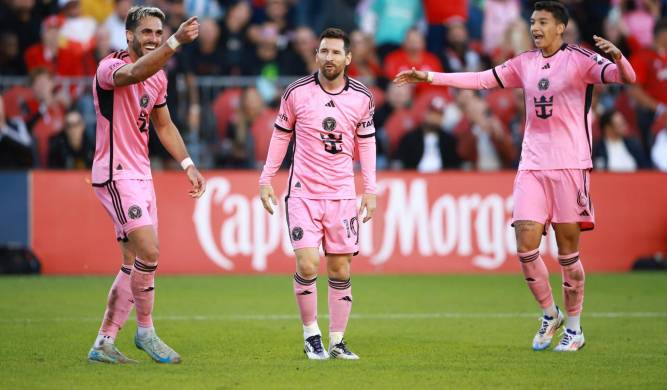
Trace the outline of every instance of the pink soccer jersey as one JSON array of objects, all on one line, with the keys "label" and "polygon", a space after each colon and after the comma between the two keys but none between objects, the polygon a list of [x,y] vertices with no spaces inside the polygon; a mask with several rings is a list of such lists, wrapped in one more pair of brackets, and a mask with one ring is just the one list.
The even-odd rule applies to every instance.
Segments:
[{"label": "pink soccer jersey", "polygon": [[[332,94],[327,92],[321,87],[316,73],[298,80],[291,84],[282,96],[280,110],[275,123],[276,131],[294,132],[295,136],[294,156],[288,183],[288,196],[315,199],[356,199],[354,178],[353,161],[356,137],[363,138],[375,137],[375,130],[373,122],[374,102],[371,92],[361,83],[348,77],[344,88],[338,93]],[[260,183],[268,184],[269,179],[275,172],[265,166]],[[366,192],[374,192],[374,180],[365,178],[365,183],[369,183]],[[374,163],[372,175],[374,179]]]},{"label": "pink soccer jersey", "polygon": [[523,88],[526,111],[525,131],[519,170],[574,169],[585,169],[592,168],[592,137],[591,130],[592,118],[590,111],[594,84],[610,82],[609,78],[605,79],[605,72],[610,73],[609,66],[617,67],[608,60],[593,52],[575,45],[563,44],[556,53],[548,57],[544,57],[539,49],[529,51],[509,60],[493,69],[496,80],[502,88]]},{"label": "pink soccer jersey", "polygon": [[93,185],[100,186],[117,179],[152,179],[148,155],[148,134],[151,109],[166,105],[167,80],[165,73],[161,70],[143,82],[121,87],[114,87],[113,75],[118,69],[132,62],[126,50],[110,54],[99,63],[94,79],[93,94],[97,117],[96,136],[96,148],[92,171]]}]

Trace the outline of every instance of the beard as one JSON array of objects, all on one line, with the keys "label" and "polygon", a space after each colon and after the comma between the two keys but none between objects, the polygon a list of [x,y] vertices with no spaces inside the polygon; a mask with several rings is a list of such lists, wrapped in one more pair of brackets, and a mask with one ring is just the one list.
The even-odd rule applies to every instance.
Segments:
[{"label": "beard", "polygon": [[344,67],[340,68],[335,67],[335,64],[333,68],[334,69],[330,69],[326,68],[326,64],[319,69],[321,73],[327,80],[332,81],[338,78],[345,68]]},{"label": "beard", "polygon": [[141,42],[140,44],[136,38],[132,43],[131,46],[131,48],[140,59],[145,53],[143,52]]}]

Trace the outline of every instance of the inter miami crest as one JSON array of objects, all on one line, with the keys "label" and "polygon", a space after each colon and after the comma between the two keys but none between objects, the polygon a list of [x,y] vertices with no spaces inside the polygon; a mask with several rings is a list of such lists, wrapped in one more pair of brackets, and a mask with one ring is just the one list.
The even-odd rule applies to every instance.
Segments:
[{"label": "inter miami crest", "polygon": [[303,238],[303,229],[300,227],[294,227],[291,232],[291,236],[293,241],[298,241]]},{"label": "inter miami crest", "polygon": [[128,214],[129,218],[134,220],[140,218],[142,215],[142,211],[140,207],[136,205],[131,205],[128,210]]},{"label": "inter miami crest", "polygon": [[323,129],[327,131],[333,131],[336,127],[336,120],[332,117],[328,117],[323,120],[322,125]]},{"label": "inter miami crest", "polygon": [[142,108],[146,108],[148,105],[150,99],[148,95],[146,94],[145,94],[141,97],[140,101],[140,105]]},{"label": "inter miami crest", "polygon": [[548,89],[550,85],[549,80],[545,78],[542,78],[538,83],[538,89],[542,91],[544,91]]}]

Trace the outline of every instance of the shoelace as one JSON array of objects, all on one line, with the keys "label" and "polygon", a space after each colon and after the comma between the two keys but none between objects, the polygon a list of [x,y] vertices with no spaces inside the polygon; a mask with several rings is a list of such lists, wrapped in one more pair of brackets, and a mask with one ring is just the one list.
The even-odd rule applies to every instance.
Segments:
[{"label": "shoelace", "polygon": [[344,341],[342,341],[334,346],[337,348],[338,348],[342,349],[344,354],[350,354],[352,353],[348,350],[346,345]]},{"label": "shoelace", "polygon": [[544,318],[545,317],[540,317],[540,318],[542,321],[541,327],[539,331],[537,332],[541,335],[544,335],[549,325],[549,321]]},{"label": "shoelace", "polygon": [[313,349],[315,353],[319,354],[323,352],[323,348],[320,335],[316,335],[308,338],[305,340],[309,343]]},{"label": "shoelace", "polygon": [[565,345],[569,344],[569,343],[573,337],[573,336],[566,331],[565,331],[562,339],[560,343],[561,345]]}]

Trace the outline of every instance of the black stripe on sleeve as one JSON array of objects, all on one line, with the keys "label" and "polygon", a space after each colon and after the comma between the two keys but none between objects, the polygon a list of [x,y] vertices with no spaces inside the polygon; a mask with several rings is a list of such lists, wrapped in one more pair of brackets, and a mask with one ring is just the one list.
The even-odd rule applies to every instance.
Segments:
[{"label": "black stripe on sleeve", "polygon": [[361,135],[356,135],[360,138],[368,138],[373,137],[375,136],[375,132],[373,132],[373,133]]},{"label": "black stripe on sleeve", "polygon": [[608,63],[602,68],[601,73],[601,80],[603,84],[606,84],[605,75],[605,71],[608,66],[612,64]]},{"label": "black stripe on sleeve", "polygon": [[167,105],[167,101],[163,102],[164,103],[154,105],[154,108],[159,108],[163,107]]},{"label": "black stripe on sleeve", "polygon": [[274,123],[275,128],[282,131],[290,133],[294,131],[293,130],[287,129]]},{"label": "black stripe on sleeve", "polygon": [[492,67],[492,72],[496,80],[501,88],[505,88],[494,67],[493,69]]}]

